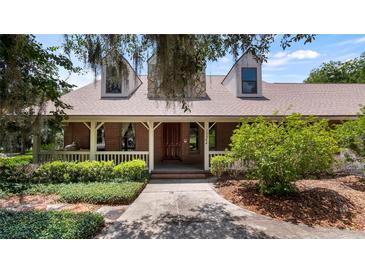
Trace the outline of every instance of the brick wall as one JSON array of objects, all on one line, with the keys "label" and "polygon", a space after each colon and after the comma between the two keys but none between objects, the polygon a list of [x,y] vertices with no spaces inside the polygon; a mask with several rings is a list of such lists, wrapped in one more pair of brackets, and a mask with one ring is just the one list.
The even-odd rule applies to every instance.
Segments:
[{"label": "brick wall", "polygon": [[163,153],[163,145],[162,147],[163,141],[163,123],[162,123],[155,129],[154,134],[154,159],[156,163],[161,162]]},{"label": "brick wall", "polygon": [[233,131],[236,127],[238,123],[216,123],[216,150],[218,151],[222,151],[229,147],[230,141],[231,143],[230,139],[233,133]]},{"label": "brick wall", "polygon": [[136,150],[139,151],[148,151],[148,138],[149,138],[148,134],[148,130],[140,123],[135,123],[136,141]]},{"label": "brick wall", "polygon": [[81,149],[89,149],[90,147],[90,132],[88,128],[82,123],[68,123],[64,128],[64,144],[65,146],[72,143],[74,140],[79,145]]},{"label": "brick wall", "polygon": [[105,144],[105,150],[108,151],[117,151],[121,150],[121,123],[106,123],[104,124]]}]

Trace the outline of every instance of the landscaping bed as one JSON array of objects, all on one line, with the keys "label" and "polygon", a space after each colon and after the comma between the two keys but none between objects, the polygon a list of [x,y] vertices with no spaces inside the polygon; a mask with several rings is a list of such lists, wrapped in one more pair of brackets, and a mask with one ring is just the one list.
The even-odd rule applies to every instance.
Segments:
[{"label": "landscaping bed", "polygon": [[258,190],[257,185],[257,181],[239,180],[228,180],[217,185],[217,191],[225,198],[235,204],[257,213],[268,216],[272,218],[297,224],[301,223],[310,226],[317,226],[321,227],[358,230],[365,230],[365,181],[359,177],[355,176],[347,176],[331,179],[309,180],[302,180],[295,182],[297,192],[289,196],[270,196],[261,194]]},{"label": "landscaping bed", "polygon": [[99,214],[90,212],[78,213],[74,213],[66,211],[59,212],[55,211],[40,211],[36,210],[28,211],[18,211],[0,210],[0,238],[5,239],[82,239],[95,237],[104,225],[104,218]]}]

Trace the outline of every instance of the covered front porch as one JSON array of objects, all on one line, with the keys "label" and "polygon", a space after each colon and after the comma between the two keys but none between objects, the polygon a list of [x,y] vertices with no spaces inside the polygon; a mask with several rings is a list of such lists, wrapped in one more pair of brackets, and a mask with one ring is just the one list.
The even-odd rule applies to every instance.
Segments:
[{"label": "covered front porch", "polygon": [[33,154],[35,162],[45,162],[57,160],[66,161],[85,161],[89,160],[106,161],[113,161],[117,164],[136,159],[140,159],[146,161],[146,168],[149,172],[165,170],[192,170],[209,171],[211,157],[218,155],[223,155],[228,147],[233,130],[238,123],[238,119],[177,119],[168,119],[140,120],[135,118],[125,119],[104,119],[98,118],[90,119],[70,117],[64,124],[64,147],[73,144],[72,150],[60,150],[48,151],[42,150],[37,136],[35,136]]}]

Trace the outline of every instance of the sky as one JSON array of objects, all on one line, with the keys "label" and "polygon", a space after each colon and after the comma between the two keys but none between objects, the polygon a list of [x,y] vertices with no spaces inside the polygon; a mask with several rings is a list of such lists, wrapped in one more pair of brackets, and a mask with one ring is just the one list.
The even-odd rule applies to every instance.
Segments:
[{"label": "sky", "polygon": [[[311,43],[304,45],[303,42],[293,43],[291,47],[283,51],[278,42],[274,42],[270,48],[270,52],[268,58],[268,62],[263,64],[263,80],[269,82],[285,83],[286,82],[303,82],[307,77],[312,69],[319,67],[323,63],[333,60],[338,61],[343,61],[357,57],[363,52],[365,52],[365,35],[347,35],[317,35],[315,40]],[[215,62],[207,63],[206,75],[223,75],[227,74],[234,62],[233,56],[226,56]],[[94,81],[94,74],[89,69],[85,68],[83,74],[74,74],[70,75],[64,71],[60,71],[60,76],[78,87],[81,87]],[[45,47],[62,45],[63,39],[63,35],[36,35],[36,39]],[[73,64],[83,67],[83,63],[76,58],[72,57]],[[141,74],[147,74],[146,67],[142,68]]]}]

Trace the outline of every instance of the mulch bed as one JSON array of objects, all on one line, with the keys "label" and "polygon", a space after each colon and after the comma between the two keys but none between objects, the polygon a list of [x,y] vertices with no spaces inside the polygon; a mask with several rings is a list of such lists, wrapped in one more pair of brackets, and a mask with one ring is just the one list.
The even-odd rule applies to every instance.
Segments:
[{"label": "mulch bed", "polygon": [[331,179],[311,180],[299,180],[295,184],[299,192],[289,197],[284,197],[264,196],[257,191],[256,185],[257,181],[238,180],[240,181],[228,180],[221,184],[217,185],[217,191],[225,198],[235,204],[257,213],[269,216],[273,218],[297,224],[302,223],[310,226],[333,227],[342,229],[361,230],[365,230],[365,181],[359,177],[355,176],[348,176]]},{"label": "mulch bed", "polygon": [[[12,196],[4,199],[0,199],[0,208],[10,208],[21,211],[25,211],[34,209],[41,210],[46,210],[48,205],[54,204],[58,204],[59,197],[56,195],[45,195],[40,194],[36,195],[27,195],[22,197],[20,196]],[[68,210],[72,212],[80,212],[95,211],[101,207],[100,205],[89,204],[85,203],[77,203],[75,204],[66,204],[61,210]]]}]

